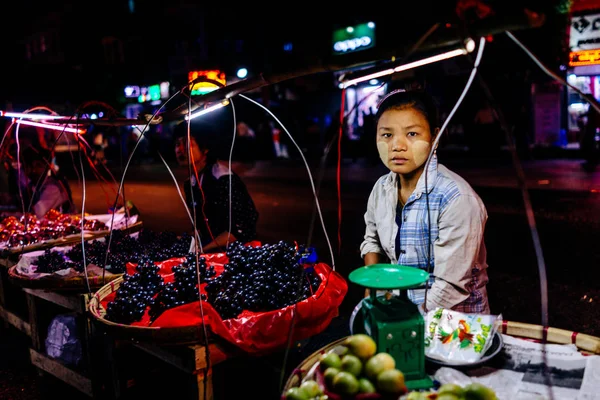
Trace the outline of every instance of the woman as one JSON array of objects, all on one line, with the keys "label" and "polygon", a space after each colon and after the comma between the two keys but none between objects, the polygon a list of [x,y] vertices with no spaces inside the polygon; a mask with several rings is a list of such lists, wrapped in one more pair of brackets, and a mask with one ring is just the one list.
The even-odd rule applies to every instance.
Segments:
[{"label": "woman", "polygon": [[[177,160],[180,165],[191,169],[191,177],[185,181],[184,187],[187,204],[191,212],[195,212],[196,227],[198,231],[204,252],[224,251],[228,243],[238,240],[245,243],[256,239],[256,226],[258,218],[258,213],[245,185],[238,175],[230,171],[227,165],[218,162],[211,149],[209,135],[198,132],[191,132],[189,150],[187,144],[187,123],[181,123],[175,129],[175,152]],[[229,222],[230,210],[232,222],[229,231]],[[231,179],[231,208],[230,205],[230,177]]]},{"label": "woman", "polygon": [[[22,193],[24,199],[30,199],[31,205],[31,209],[38,218],[42,218],[49,211],[53,209],[64,214],[70,214],[75,212],[70,186],[67,180],[59,171],[57,167],[52,161],[52,154],[49,150],[42,148],[36,148],[29,146],[20,154],[20,158],[27,181],[27,188],[26,193]],[[26,208],[30,204],[24,204]]]},{"label": "woman", "polygon": [[489,314],[489,308],[486,286],[488,281],[484,232],[488,214],[480,198],[465,180],[437,162],[437,155],[432,157],[426,175],[424,171],[426,162],[439,129],[437,123],[437,110],[433,101],[424,91],[394,91],[382,99],[378,108],[376,142],[380,158],[390,171],[376,182],[369,198],[365,215],[366,231],[360,249],[365,265],[388,262],[428,270],[428,259],[430,261],[432,276],[424,304],[425,290],[413,290],[409,292],[410,299],[420,306],[422,313],[438,307],[465,312]]}]

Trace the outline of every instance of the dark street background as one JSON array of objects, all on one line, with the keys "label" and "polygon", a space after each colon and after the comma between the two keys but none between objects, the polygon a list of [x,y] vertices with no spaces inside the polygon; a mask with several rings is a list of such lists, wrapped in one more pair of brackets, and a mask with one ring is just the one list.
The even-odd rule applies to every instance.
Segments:
[{"label": "dark street background", "polygon": [[[598,336],[600,332],[600,289],[597,284],[600,273],[596,268],[600,255],[597,245],[600,203],[600,172],[584,173],[578,159],[527,160],[523,164],[539,231],[548,275],[549,311],[550,326]],[[486,232],[490,283],[488,287],[492,313],[502,315],[506,320],[540,324],[540,287],[538,267],[515,173],[508,156],[491,159],[465,158],[441,154],[440,161],[467,179],[483,199],[489,214]],[[232,163],[233,168],[244,179],[260,213],[258,228],[259,238],[264,244],[284,240],[308,243],[314,204],[307,171],[300,159]],[[335,163],[327,167],[320,186],[319,199],[326,227],[334,252],[336,269],[345,279],[353,269],[362,265],[358,249],[364,230],[363,215],[367,199],[374,182],[385,171],[383,166],[363,159],[343,159],[340,172],[342,216],[340,253],[337,238],[337,192]],[[183,232],[191,228],[172,179],[164,165],[137,165],[128,170],[125,181],[126,197],[140,210],[145,229]],[[0,369],[0,398],[20,399],[80,397],[74,390],[51,377],[39,377],[28,364],[26,341],[10,330],[2,331]],[[340,315],[326,331],[292,350],[288,356],[286,368],[292,368],[312,352],[347,333],[349,315],[362,296],[362,289],[349,283],[349,291],[340,309]],[[268,379],[277,387],[279,376],[276,372],[284,363],[284,352],[259,360],[238,361],[215,371],[216,376],[243,373],[245,382]],[[86,182],[86,212],[105,214],[116,189],[89,177]],[[311,239],[322,261],[331,264],[331,259],[321,224],[317,216]],[[131,395],[155,391],[153,379],[169,375],[163,367],[155,367],[143,375],[150,382],[141,393],[132,390]],[[81,204],[82,185],[75,176],[71,183],[76,203]],[[263,365],[261,379],[250,372],[249,365]],[[316,186],[320,175],[317,162],[312,162],[311,171]],[[185,177],[186,170],[171,166],[180,184]],[[243,387],[246,394],[261,389]],[[3,398],[2,389],[11,394]],[[118,180],[118,166],[113,168]]]}]

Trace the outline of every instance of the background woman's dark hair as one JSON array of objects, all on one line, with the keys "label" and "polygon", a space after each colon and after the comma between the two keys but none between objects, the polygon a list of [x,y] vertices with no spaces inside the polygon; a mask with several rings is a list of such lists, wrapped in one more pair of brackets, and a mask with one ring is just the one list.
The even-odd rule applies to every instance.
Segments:
[{"label": "background woman's dark hair", "polygon": [[438,126],[438,108],[433,98],[428,93],[423,90],[410,90],[406,91],[400,90],[388,92],[379,105],[376,116],[376,124],[384,111],[391,109],[400,109],[410,107],[415,109],[422,113],[427,120],[432,134]]},{"label": "background woman's dark hair", "polygon": [[[214,148],[216,145],[214,133],[207,129],[201,124],[197,123],[197,121],[192,121],[190,125],[190,135],[197,143],[200,149],[204,150],[208,150],[207,155],[207,164],[211,164],[217,161],[217,153]],[[180,138],[187,138],[188,128],[188,121],[182,121],[175,126],[173,130],[173,137],[175,141]]]},{"label": "background woman's dark hair", "polygon": [[20,159],[21,163],[26,166],[30,166],[39,161],[47,165],[49,165],[52,158],[52,154],[50,150],[40,147],[36,148],[32,146],[27,146],[25,149],[21,150]]}]

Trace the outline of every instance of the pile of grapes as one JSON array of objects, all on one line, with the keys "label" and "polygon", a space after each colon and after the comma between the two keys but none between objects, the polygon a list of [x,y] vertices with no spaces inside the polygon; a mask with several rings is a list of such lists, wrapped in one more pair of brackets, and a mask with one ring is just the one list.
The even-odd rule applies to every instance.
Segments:
[{"label": "pile of grapes", "polygon": [[[166,310],[181,305],[193,302],[199,300],[198,278],[196,264],[196,255],[190,252],[183,263],[172,267],[172,271],[174,274],[174,281],[165,284],[162,290],[154,300],[150,308],[149,313],[152,322]],[[200,274],[200,281],[204,283],[207,278],[211,278],[215,276],[216,272],[213,265],[207,266],[205,257],[198,257],[198,270]],[[207,300],[206,295],[202,294],[202,300]]]},{"label": "pile of grapes", "polygon": [[75,263],[70,260],[61,252],[56,251],[52,251],[48,249],[44,253],[43,255],[39,256],[36,262],[36,272],[41,273],[53,273],[59,270],[64,269],[71,267],[77,269],[80,265]]},{"label": "pile of grapes", "polygon": [[[134,261],[143,256],[156,260],[164,260],[177,257],[182,257],[189,253],[191,242],[191,236],[186,233],[179,236],[173,232],[157,232],[146,230],[141,231],[137,239],[119,230],[115,230],[111,239],[110,248],[106,262],[106,269],[113,273],[123,273],[127,262]],[[36,262],[37,272],[51,273],[71,267],[79,272],[83,272],[83,250],[81,245],[75,245],[64,255],[54,250],[46,250],[44,255],[40,256]],[[85,241],[85,262],[104,268],[108,244],[108,238],[102,240]]]},{"label": "pile of grapes", "polygon": [[313,269],[305,270],[303,265],[299,263],[301,256],[295,245],[282,241],[276,244],[267,244],[257,247],[244,246],[241,242],[234,242],[227,248],[228,263],[224,265],[223,273],[207,282],[206,289],[208,296],[208,301],[219,313],[223,319],[236,318],[244,309],[255,312],[276,310],[306,299],[320,286],[321,280]]},{"label": "pile of grapes", "polygon": [[123,277],[124,280],[117,291],[115,299],[108,304],[106,318],[114,322],[126,324],[141,320],[147,307],[153,303],[155,295],[163,290],[164,284],[162,276],[158,274],[160,267],[154,264],[153,260],[146,256],[142,256],[136,267],[136,273],[132,275],[126,274]]},{"label": "pile of grapes", "polygon": [[321,284],[321,278],[315,273],[313,268],[306,268],[298,262],[302,259],[302,247],[297,249],[295,245],[281,241],[276,244],[267,244],[257,247],[244,246],[242,242],[235,242],[229,245],[226,254],[229,260],[221,274],[217,276],[213,265],[208,265],[204,257],[199,257],[198,262],[199,280],[196,271],[196,255],[190,252],[183,263],[173,267],[174,281],[160,286],[160,290],[154,298],[148,300],[148,290],[140,294],[133,289],[142,289],[131,275],[124,275],[124,281],[117,291],[117,296],[114,301],[109,303],[106,318],[115,322],[121,322],[125,320],[138,321],[143,317],[144,311],[149,305],[150,320],[155,321],[165,310],[199,300],[198,280],[205,284],[206,295],[202,294],[202,299],[210,303],[220,315],[223,320],[236,317],[244,310],[259,312],[275,310],[294,304],[311,296]]}]

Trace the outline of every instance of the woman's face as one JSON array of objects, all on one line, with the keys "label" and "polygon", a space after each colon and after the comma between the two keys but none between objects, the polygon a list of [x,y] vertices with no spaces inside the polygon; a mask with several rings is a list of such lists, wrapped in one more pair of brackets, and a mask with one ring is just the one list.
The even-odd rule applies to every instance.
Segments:
[{"label": "woman's face", "polygon": [[422,169],[428,157],[433,139],[428,121],[421,112],[412,107],[387,109],[381,116],[377,125],[377,146],[380,157],[383,162],[390,171],[403,175],[410,175]]},{"label": "woman's face", "polygon": [[[206,165],[207,157],[208,150],[200,148],[194,138],[192,136],[190,143],[190,148],[189,150],[192,156],[193,165],[194,164],[199,168],[197,169],[201,169]],[[187,145],[187,137],[181,137],[176,140],[175,147],[175,152],[177,160],[180,166],[187,166],[189,162],[188,152]]]}]

